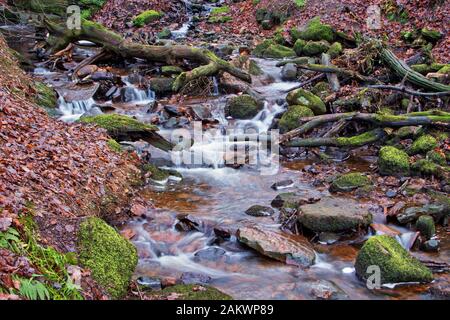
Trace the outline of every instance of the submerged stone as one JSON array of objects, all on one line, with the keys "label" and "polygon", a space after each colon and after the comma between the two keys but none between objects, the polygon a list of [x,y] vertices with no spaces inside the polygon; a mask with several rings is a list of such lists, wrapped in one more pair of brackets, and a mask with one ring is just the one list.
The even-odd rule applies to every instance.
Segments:
[{"label": "submerged stone", "polygon": [[355,264],[356,273],[361,279],[366,279],[373,274],[368,267],[377,266],[380,268],[381,284],[391,283],[412,282],[430,282],[434,279],[431,271],[408,253],[394,238],[384,235],[370,237],[358,253]]},{"label": "submerged stone", "polygon": [[237,237],[240,242],[252,248],[265,256],[290,264],[306,267],[310,266],[314,263],[315,255],[313,248],[305,238],[300,236],[293,236],[269,230],[265,230],[255,227],[246,227],[238,229]]},{"label": "submerged stone", "polygon": [[353,200],[340,198],[326,197],[317,202],[312,204],[308,204],[300,206],[300,212],[298,218],[299,223],[310,230],[317,232],[341,232],[368,228],[372,221],[372,216],[367,209],[362,207],[360,204]]}]

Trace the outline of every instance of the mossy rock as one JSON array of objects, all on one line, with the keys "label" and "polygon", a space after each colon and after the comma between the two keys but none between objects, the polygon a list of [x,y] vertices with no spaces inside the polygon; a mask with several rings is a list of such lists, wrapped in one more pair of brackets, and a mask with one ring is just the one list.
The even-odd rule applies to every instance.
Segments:
[{"label": "mossy rock", "polygon": [[159,292],[151,293],[153,295],[166,298],[173,294],[177,294],[178,300],[232,300],[232,297],[222,292],[215,288],[209,286],[189,284],[190,285],[179,285],[168,287]]},{"label": "mossy rock", "polygon": [[258,44],[252,52],[252,54],[258,57],[263,57],[265,50],[275,43],[272,39],[267,39]]},{"label": "mossy rock", "polygon": [[230,116],[236,119],[251,119],[257,115],[262,109],[262,105],[260,104],[253,98],[249,95],[242,95],[234,97],[228,99],[225,109],[226,116]]},{"label": "mossy rock", "polygon": [[311,19],[303,29],[296,32],[291,31],[291,35],[295,35],[296,39],[301,39],[309,41],[318,41],[325,40],[329,42],[333,42],[335,38],[335,34],[331,26],[326,24],[321,23],[320,17],[316,17]]},{"label": "mossy rock", "polygon": [[307,107],[311,109],[315,115],[320,115],[326,113],[326,107],[323,101],[319,97],[315,95],[311,92],[303,89],[299,89],[292,91],[288,94],[286,99],[289,105],[302,105]]},{"label": "mossy rock", "polygon": [[155,10],[148,10],[141,13],[135,17],[133,19],[133,23],[135,27],[142,27],[152,22],[159,20],[163,15],[163,14]]},{"label": "mossy rock", "polygon": [[361,187],[363,187],[370,184],[370,179],[365,175],[361,173],[355,172],[354,173],[350,173],[342,175],[334,179],[330,187],[330,192],[349,192]]},{"label": "mossy rock", "polygon": [[161,66],[161,71],[162,75],[167,76],[178,75],[183,72],[183,71],[184,70],[177,66],[163,66],[162,68]]},{"label": "mossy rock", "polygon": [[151,174],[150,178],[155,181],[159,182],[166,181],[169,177],[171,175],[169,171],[161,169],[156,166],[152,164],[147,164],[143,165],[143,171],[146,172],[150,172]]},{"label": "mossy rock", "polygon": [[308,42],[302,39],[297,39],[294,44],[293,48],[295,52],[298,56],[302,56],[304,47],[305,47],[307,43]]},{"label": "mossy rock", "polygon": [[310,204],[301,205],[299,208],[298,221],[301,225],[314,232],[349,232],[366,229],[371,224],[373,220],[372,214],[365,208],[361,207],[360,203],[353,200],[344,198],[324,197],[320,201]]},{"label": "mossy rock", "polygon": [[220,7],[216,7],[211,10],[211,15],[215,15],[226,14],[230,12],[230,10],[229,6],[222,6]]},{"label": "mossy rock", "polygon": [[407,153],[394,147],[390,146],[386,146],[380,149],[379,155],[378,162],[379,171],[381,175],[405,176],[409,175],[410,169],[409,157]]},{"label": "mossy rock", "polygon": [[414,138],[422,134],[423,132],[423,128],[418,126],[407,126],[399,128],[395,133],[394,132],[396,138],[401,140],[405,139]]},{"label": "mossy rock", "polygon": [[444,153],[433,150],[430,150],[426,155],[427,160],[439,165],[444,166],[447,164],[447,160],[446,157]]},{"label": "mossy rock", "polygon": [[69,0],[14,0],[14,5],[21,9],[29,10],[36,13],[44,13],[48,15],[53,14],[53,15],[64,16],[67,14],[66,9],[69,5]]},{"label": "mossy rock", "polygon": [[430,239],[436,232],[434,218],[428,215],[422,215],[417,219],[416,224],[416,230],[420,232],[426,239]]},{"label": "mossy rock", "polygon": [[122,151],[122,146],[114,139],[109,139],[107,142],[108,147],[113,151],[119,153],[123,152]]},{"label": "mossy rock", "polygon": [[268,48],[264,50],[263,55],[264,58],[268,58],[279,59],[296,57],[296,54],[294,50],[290,48],[277,44],[271,44]]},{"label": "mossy rock", "polygon": [[331,94],[331,89],[329,83],[324,81],[319,81],[311,90],[311,92],[323,100],[324,99]]},{"label": "mossy rock", "polygon": [[411,171],[416,175],[428,176],[439,175],[439,171],[437,165],[434,163],[428,160],[424,159],[421,159],[417,161],[411,166]]},{"label": "mossy rock", "polygon": [[436,42],[442,38],[442,34],[439,31],[426,28],[422,28],[424,29],[421,29],[421,35],[427,40],[432,42]]},{"label": "mossy rock", "polygon": [[358,253],[355,264],[356,274],[361,278],[365,280],[373,274],[368,271],[369,266],[377,266],[380,268],[381,284],[391,283],[416,282],[426,283],[433,281],[433,276],[430,270],[409,254],[394,238],[384,235],[380,235],[369,238]]},{"label": "mossy rock", "polygon": [[413,155],[421,153],[425,153],[437,147],[438,143],[436,139],[432,136],[428,134],[427,135],[423,135],[416,139],[408,151],[409,155]]},{"label": "mossy rock", "polygon": [[113,299],[119,299],[125,296],[133,273],[137,265],[138,259],[137,250],[129,241],[124,238],[114,229],[101,219],[94,217],[90,217],[83,221],[80,225],[78,233],[78,244],[79,260],[83,266],[91,270],[93,279],[106,290]]},{"label": "mossy rock", "polygon": [[279,128],[282,133],[287,132],[296,128],[299,126],[299,119],[303,117],[307,117],[314,116],[314,114],[311,109],[305,106],[299,105],[288,106],[288,110],[284,113],[279,122]]},{"label": "mossy rock", "polygon": [[341,43],[339,42],[334,42],[330,47],[327,52],[329,54],[331,58],[335,58],[339,56],[343,51],[343,48]]},{"label": "mossy rock", "polygon": [[35,100],[38,105],[45,108],[54,109],[57,105],[57,95],[55,91],[47,85],[44,83],[37,81],[35,82],[34,83],[34,88],[36,92],[36,95]]},{"label": "mossy rock", "polygon": [[83,123],[94,124],[107,130],[111,135],[117,134],[122,132],[153,131],[157,131],[158,129],[156,126],[145,124],[128,116],[116,114],[99,114],[101,115],[82,117],[79,121]]},{"label": "mossy rock", "polygon": [[172,37],[172,33],[170,29],[166,28],[163,29],[163,30],[157,33],[157,37],[160,39],[170,39]]},{"label": "mossy rock", "polygon": [[172,78],[164,77],[161,77],[157,78],[151,78],[149,82],[150,82],[150,89],[154,91],[155,93],[160,94],[169,94],[173,92],[173,85],[175,80]]},{"label": "mossy rock", "polygon": [[257,76],[261,75],[264,73],[263,71],[255,60],[251,59],[250,58],[248,68],[248,72],[252,75]]},{"label": "mossy rock", "polygon": [[305,46],[304,46],[302,51],[304,55],[311,56],[318,55],[322,53],[327,52],[330,48],[330,43],[324,40],[320,40],[322,41],[308,41]]}]

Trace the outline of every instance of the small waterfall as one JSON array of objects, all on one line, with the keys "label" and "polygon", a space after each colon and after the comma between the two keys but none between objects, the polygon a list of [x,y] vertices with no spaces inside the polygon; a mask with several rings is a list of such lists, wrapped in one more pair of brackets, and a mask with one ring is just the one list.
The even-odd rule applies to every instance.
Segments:
[{"label": "small waterfall", "polygon": [[214,76],[212,77],[213,81],[213,96],[219,96],[219,90],[218,81],[216,76]]},{"label": "small waterfall", "polygon": [[123,98],[124,102],[132,102],[138,104],[146,104],[155,101],[156,97],[155,92],[150,89],[145,90],[139,89],[134,85],[130,83],[127,77],[125,77],[122,79],[126,86],[121,90],[124,90],[123,94]]},{"label": "small waterfall", "polygon": [[190,0],[183,0],[186,10],[188,17],[188,21],[183,24],[182,27],[176,30],[172,31],[172,36],[174,39],[178,39],[185,38],[187,34],[192,23],[193,17],[192,8],[192,4]]},{"label": "small waterfall", "polygon": [[95,104],[95,102],[93,98],[86,100],[66,102],[61,95],[58,100],[58,108],[62,115],[59,119],[65,122],[73,122],[79,119],[83,114],[91,109]]}]

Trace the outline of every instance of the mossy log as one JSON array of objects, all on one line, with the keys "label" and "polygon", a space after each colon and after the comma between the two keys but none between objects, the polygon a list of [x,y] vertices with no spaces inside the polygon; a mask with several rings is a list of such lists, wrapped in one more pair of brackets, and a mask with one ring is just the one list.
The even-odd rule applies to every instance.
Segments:
[{"label": "mossy log", "polygon": [[411,83],[419,87],[427,89],[433,91],[441,92],[445,92],[450,91],[450,86],[444,84],[438,83],[428,79],[419,73],[413,70],[403,61],[396,57],[394,53],[388,49],[382,48],[380,52],[381,60],[395,72],[399,77],[404,78]]},{"label": "mossy log", "polygon": [[437,110],[433,110],[429,111],[399,115],[387,115],[372,113],[349,112],[349,113],[330,114],[304,118],[299,119],[299,125],[302,121],[304,124],[293,130],[280,136],[280,143],[283,143],[308,132],[313,129],[323,124],[342,120],[351,121],[361,121],[368,122],[379,127],[392,127],[415,126],[421,125],[426,126],[430,126],[430,125],[443,128],[449,131],[450,127],[450,113]]},{"label": "mossy log", "polygon": [[331,137],[310,138],[293,140],[286,143],[285,146],[290,147],[319,147],[326,146],[333,147],[352,148],[356,148],[379,141],[387,136],[387,133],[382,128],[378,128],[371,131],[366,132],[362,134],[350,137]]},{"label": "mossy log", "polygon": [[181,73],[176,79],[173,85],[174,91],[178,91],[186,84],[192,80],[204,76],[212,76],[222,71],[230,74],[237,78],[249,83],[251,83],[251,76],[246,72],[219,58],[209,50],[192,47],[184,45],[172,45],[164,46],[144,45],[128,41],[118,34],[105,28],[100,24],[86,20],[82,21],[81,28],[77,29],[69,30],[62,24],[56,24],[47,20],[45,24],[51,35],[49,41],[54,50],[59,50],[65,47],[70,43],[81,40],[85,40],[90,41],[100,46],[107,52],[115,54],[124,58],[139,58],[151,61],[160,62],[171,64],[177,61],[185,59],[199,63],[202,65],[190,71]]}]

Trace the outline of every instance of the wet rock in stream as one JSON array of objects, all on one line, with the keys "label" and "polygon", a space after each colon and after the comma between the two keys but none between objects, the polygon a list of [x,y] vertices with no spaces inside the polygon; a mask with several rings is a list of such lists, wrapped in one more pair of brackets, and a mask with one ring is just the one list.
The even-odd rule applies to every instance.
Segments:
[{"label": "wet rock in stream", "polygon": [[285,180],[274,183],[271,187],[272,189],[277,190],[288,188],[294,186],[294,181],[290,179],[286,180]]},{"label": "wet rock in stream", "polygon": [[182,284],[207,284],[211,282],[212,278],[206,275],[198,273],[190,272],[186,272],[182,274],[180,279]]},{"label": "wet rock in stream", "polygon": [[245,211],[246,214],[251,216],[258,217],[263,217],[272,216],[275,212],[272,208],[265,206],[258,205],[254,205]]},{"label": "wet rock in stream", "polygon": [[137,283],[142,286],[153,291],[158,291],[162,289],[161,279],[151,277],[143,276],[144,277],[140,277],[137,279]]},{"label": "wet rock in stream", "polygon": [[239,229],[237,233],[238,240],[242,243],[264,255],[273,259],[278,260],[287,264],[291,264],[306,267],[311,266],[315,260],[315,253],[312,247],[306,239],[306,238],[299,236],[292,236],[279,232],[269,230],[265,230],[258,227],[245,227]]},{"label": "wet rock in stream", "polygon": [[176,229],[181,232],[198,231],[204,230],[203,229],[203,222],[199,220],[199,219],[191,215],[187,214],[181,214],[177,216],[178,221],[175,226]]},{"label": "wet rock in stream", "polygon": [[310,288],[309,292],[313,298],[321,300],[342,300],[349,299],[349,296],[340,288],[334,283],[330,281],[326,280],[319,280],[310,284]]},{"label": "wet rock in stream", "polygon": [[312,196],[308,195],[298,194],[294,192],[288,192],[286,193],[282,193],[278,195],[272,200],[271,205],[272,207],[276,208],[287,207],[292,208],[296,208],[301,205],[314,203],[320,200],[320,198],[316,196]]},{"label": "wet rock in stream", "polygon": [[308,204],[300,206],[300,212],[298,218],[298,222],[305,227],[315,232],[340,232],[364,229],[368,227],[372,221],[372,215],[367,208],[362,207],[359,203],[353,200],[341,198],[326,197],[313,204]]},{"label": "wet rock in stream", "polygon": [[195,253],[194,257],[194,261],[198,262],[203,260],[204,261],[217,261],[222,258],[226,256],[226,250],[223,249],[219,247],[208,247],[210,248],[203,249]]}]

